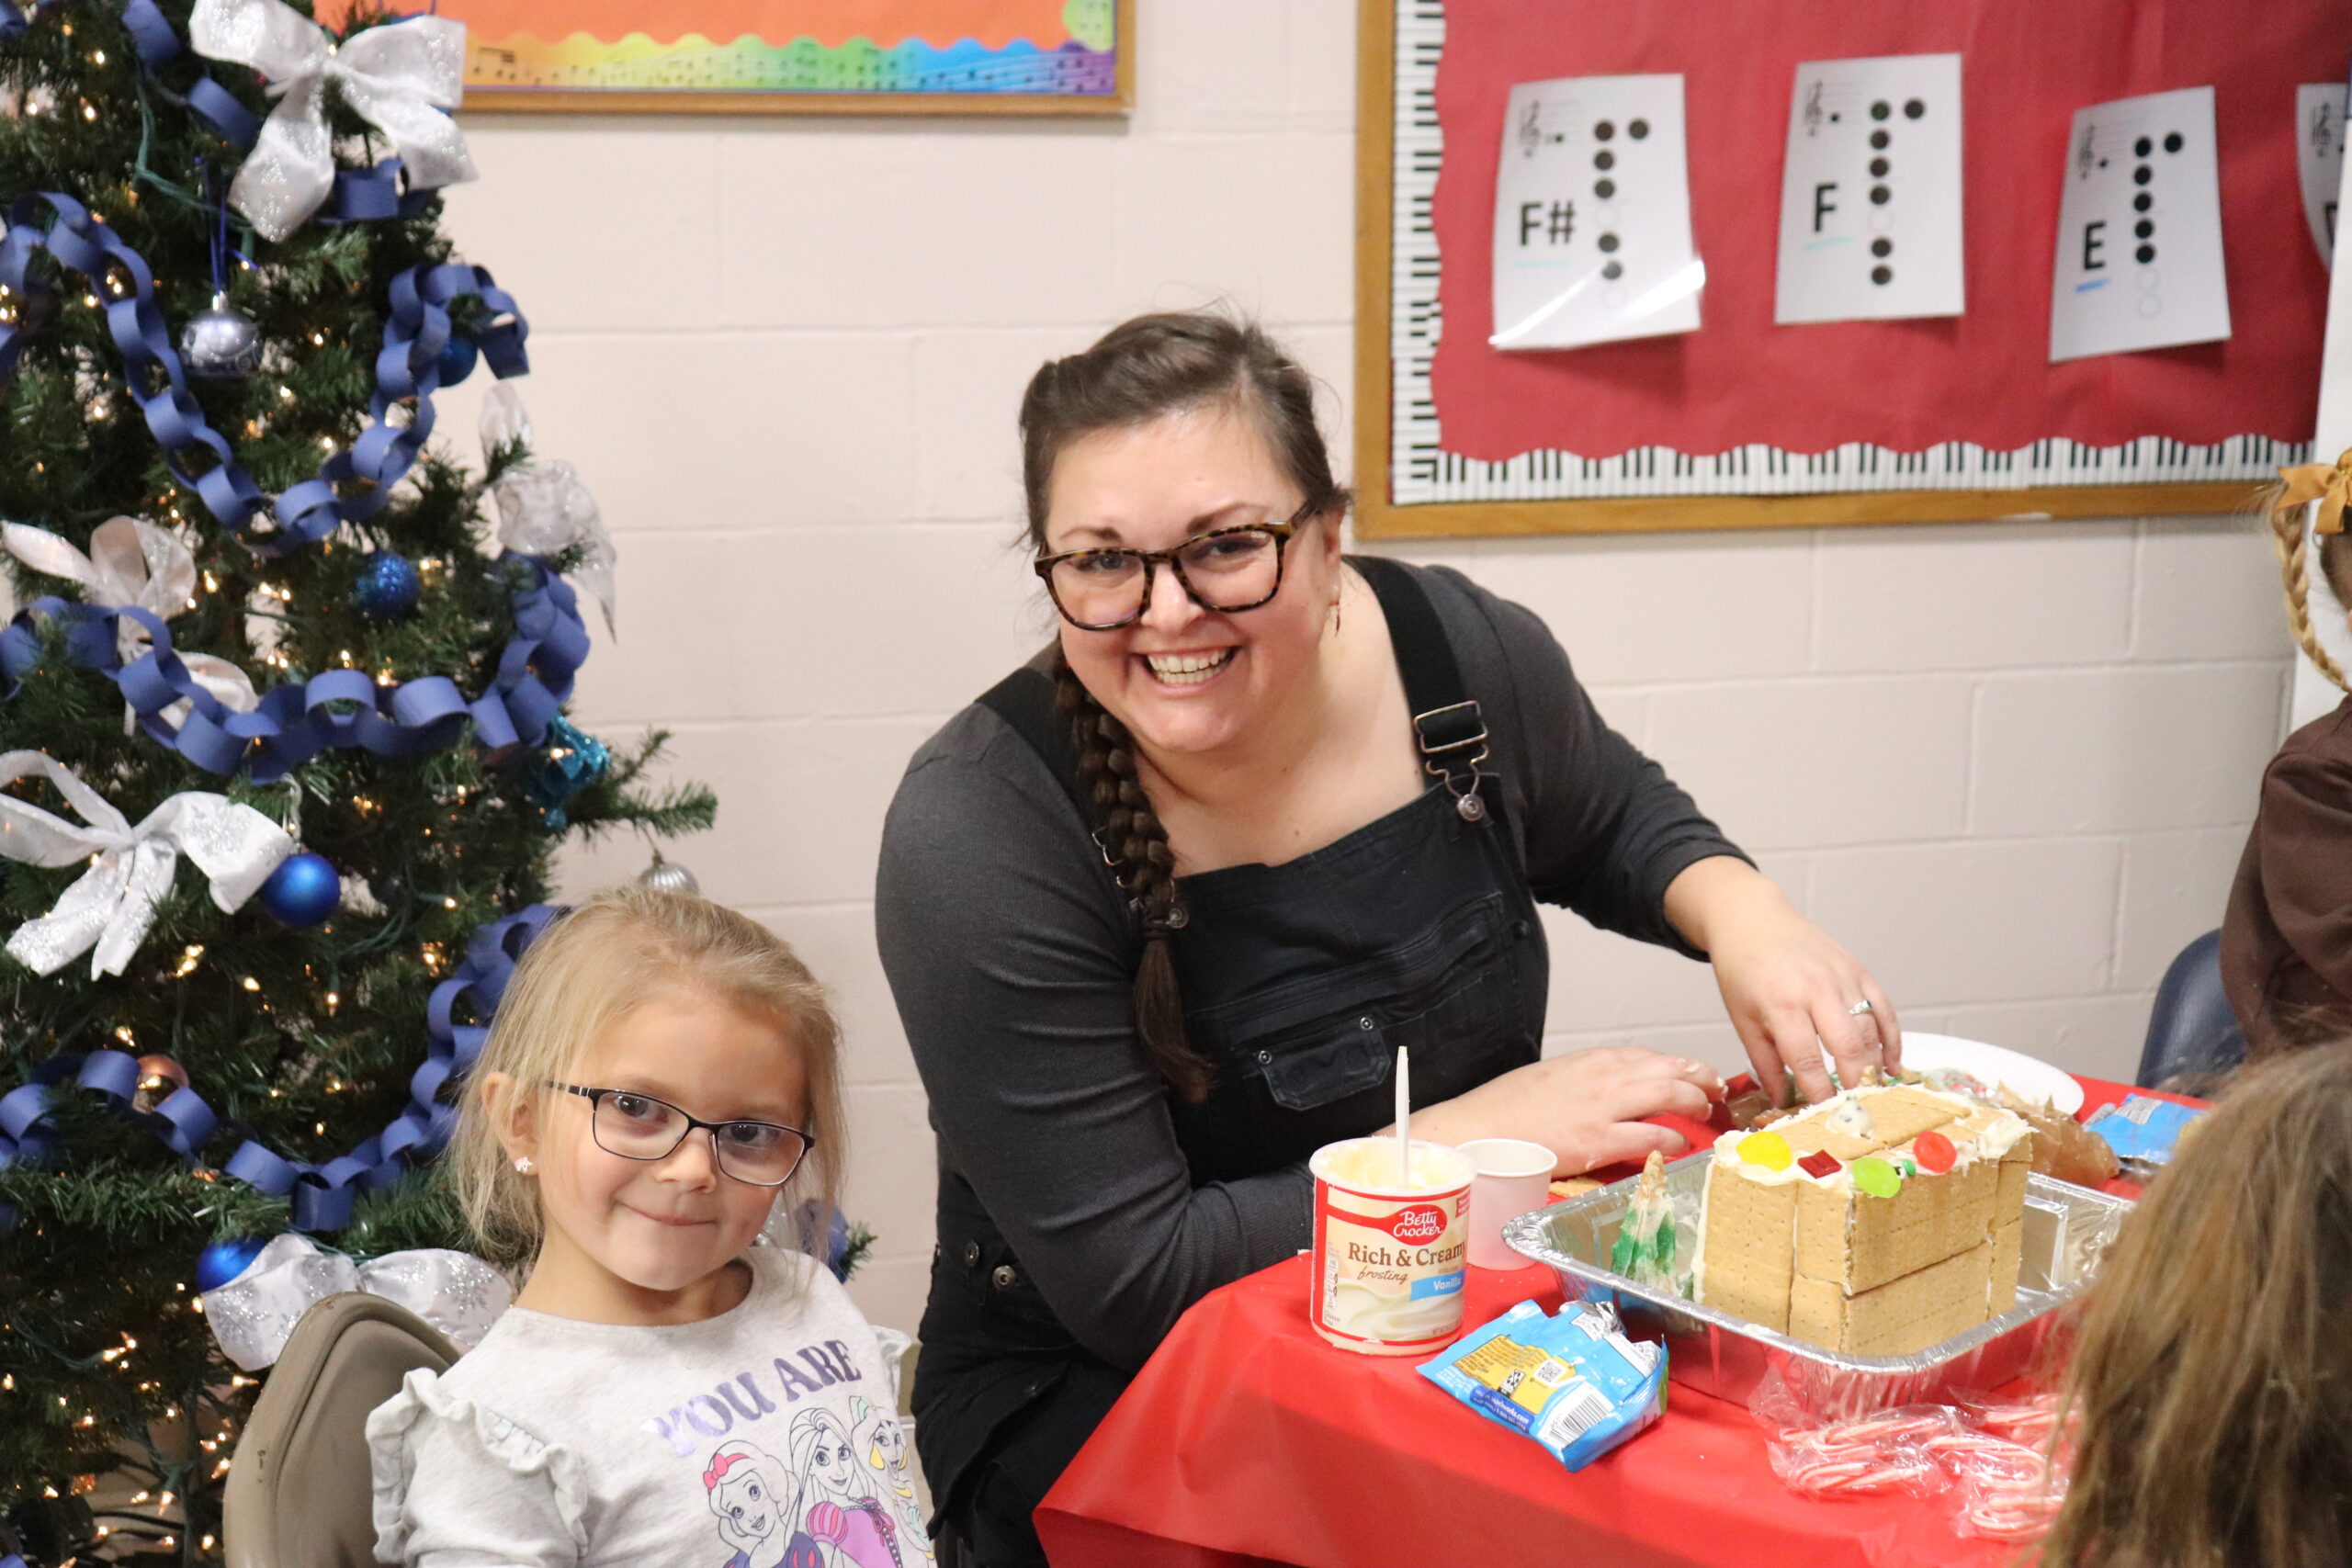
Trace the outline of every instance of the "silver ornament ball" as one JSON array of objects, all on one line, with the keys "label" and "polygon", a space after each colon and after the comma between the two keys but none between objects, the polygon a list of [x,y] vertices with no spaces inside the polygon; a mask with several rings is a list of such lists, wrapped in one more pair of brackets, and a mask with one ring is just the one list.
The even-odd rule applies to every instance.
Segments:
[{"label": "silver ornament ball", "polygon": [[215,293],[210,307],[191,317],[182,330],[179,345],[187,373],[198,378],[214,380],[238,379],[251,375],[259,368],[263,351],[259,328],[251,318],[230,307],[225,293]]},{"label": "silver ornament ball", "polygon": [[666,860],[657,852],[650,865],[639,874],[636,880],[639,884],[662,892],[699,896],[701,890],[697,879],[686,867]]}]

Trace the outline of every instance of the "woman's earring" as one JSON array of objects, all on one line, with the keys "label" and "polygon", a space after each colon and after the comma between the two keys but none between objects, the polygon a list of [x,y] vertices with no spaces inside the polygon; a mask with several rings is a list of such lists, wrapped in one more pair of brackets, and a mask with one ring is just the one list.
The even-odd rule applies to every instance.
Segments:
[{"label": "woman's earring", "polygon": [[513,1160],[513,1168],[517,1172],[524,1175],[531,1175],[535,1169],[534,1162],[529,1156],[519,1156]]},{"label": "woman's earring", "polygon": [[1336,593],[1331,603],[1330,620],[1331,632],[1335,636],[1339,634],[1342,625],[1344,593]]}]

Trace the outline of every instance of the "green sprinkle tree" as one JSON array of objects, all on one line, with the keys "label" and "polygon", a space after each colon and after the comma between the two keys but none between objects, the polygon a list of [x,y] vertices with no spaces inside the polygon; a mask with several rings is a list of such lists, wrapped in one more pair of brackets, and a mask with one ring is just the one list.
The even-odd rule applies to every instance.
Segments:
[{"label": "green sprinkle tree", "polygon": [[[218,1558],[221,1479],[258,1383],[223,1360],[196,1302],[206,1248],[310,1225],[318,1242],[357,1257],[464,1242],[424,1144],[401,1153],[370,1142],[402,1116],[429,1128],[410,1083],[426,1051],[428,1001],[486,926],[545,900],[560,839],[626,825],[660,837],[708,827],[716,804],[703,787],[646,788],[662,734],[609,752],[557,716],[584,638],[568,576],[592,581],[610,553],[569,469],[533,458],[514,404],[473,471],[441,440],[413,442],[441,384],[520,370],[525,322],[488,279],[458,269],[424,165],[464,152],[414,70],[387,112],[368,35],[406,21],[370,10],[341,19],[335,67],[274,95],[270,70],[197,52],[209,0],[0,0],[0,509],[17,615],[0,640],[0,1553],[58,1563],[98,1540],[195,1562]],[[314,92],[341,182],[316,212],[288,223],[286,174],[235,183],[285,150],[254,128]],[[27,854],[28,810],[75,831],[101,828],[46,773],[6,761],[39,752],[119,815],[119,853]],[[249,1144],[304,1175],[290,1194],[232,1172]],[[150,819],[168,801],[195,795],[232,803],[194,808],[176,843]],[[106,1079],[107,1051],[136,1059],[136,1086]],[[181,852],[167,882],[145,882],[164,842]]]}]

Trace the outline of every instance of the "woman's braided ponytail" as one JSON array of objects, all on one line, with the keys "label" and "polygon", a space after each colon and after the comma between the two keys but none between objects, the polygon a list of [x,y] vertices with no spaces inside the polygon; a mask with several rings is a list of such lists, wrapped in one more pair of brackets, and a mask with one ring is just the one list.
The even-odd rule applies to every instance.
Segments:
[{"label": "woman's braided ponytail", "polygon": [[1204,1097],[1214,1077],[1209,1063],[1188,1043],[1170,937],[1189,918],[1176,887],[1172,855],[1164,829],[1136,777],[1132,740],[1124,726],[1096,702],[1058,652],[1055,660],[1057,706],[1070,724],[1083,784],[1102,828],[1104,852],[1141,921],[1144,947],[1131,992],[1135,1021],[1147,1055],[1159,1074],[1189,1102]]},{"label": "woman's braided ponytail", "polygon": [[[1094,433],[1132,428],[1179,412],[1227,405],[1253,421],[1311,513],[1338,514],[1351,499],[1335,479],[1315,416],[1315,383],[1303,368],[1256,325],[1215,312],[1151,313],[1121,324],[1082,353],[1048,362],[1032,377],[1020,414],[1030,546],[1044,550],[1052,471],[1060,454],[1071,442]],[[1057,655],[1057,705],[1070,723],[1082,783],[1103,850],[1140,923],[1144,953],[1131,989],[1135,1021],[1147,1058],[1181,1097],[1193,1102],[1204,1097],[1215,1077],[1213,1066],[1188,1043],[1170,937],[1189,918],[1177,887],[1173,852],[1137,773],[1134,739]]]}]

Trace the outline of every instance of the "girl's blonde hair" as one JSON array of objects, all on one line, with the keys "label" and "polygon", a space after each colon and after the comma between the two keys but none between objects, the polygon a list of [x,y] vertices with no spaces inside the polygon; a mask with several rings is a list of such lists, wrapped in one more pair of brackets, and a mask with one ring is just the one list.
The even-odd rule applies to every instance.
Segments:
[{"label": "girl's blonde hair", "polygon": [[[2290,626],[2295,639],[2317,669],[2338,687],[2352,691],[2352,682],[2318,638],[2310,616],[2308,558],[2312,553],[2305,520],[2309,503],[2287,501],[2288,486],[2279,482],[2265,491],[2263,505],[2271,525],[2273,548],[2279,560]],[[2352,535],[2337,532],[2316,535],[2320,569],[2339,604],[2352,610]]]},{"label": "girl's blonde hair", "polygon": [[594,1042],[655,995],[681,990],[711,996],[775,1023],[798,1052],[806,1087],[805,1129],[814,1139],[808,1156],[779,1196],[800,1227],[800,1245],[820,1254],[843,1169],[843,1130],[838,1072],[839,1029],[823,988],[785,942],[754,920],[698,897],[628,885],[596,894],[548,926],[525,952],[503,994],[461,1103],[445,1168],[447,1179],[484,1255],[499,1264],[526,1266],[537,1254],[544,1230],[536,1185],[512,1168],[475,1082],[491,1071],[510,1076],[515,1095],[531,1097],[542,1126],[554,1098],[553,1083],[571,1080],[573,1066]]},{"label": "girl's blonde hair", "polygon": [[2045,1568],[2297,1568],[2352,1562],[2352,1045],[2339,1041],[2245,1072],[2149,1190],[2098,1274],[2069,1375],[2068,1402],[2077,1422],[2071,1490],[2040,1559]]}]

